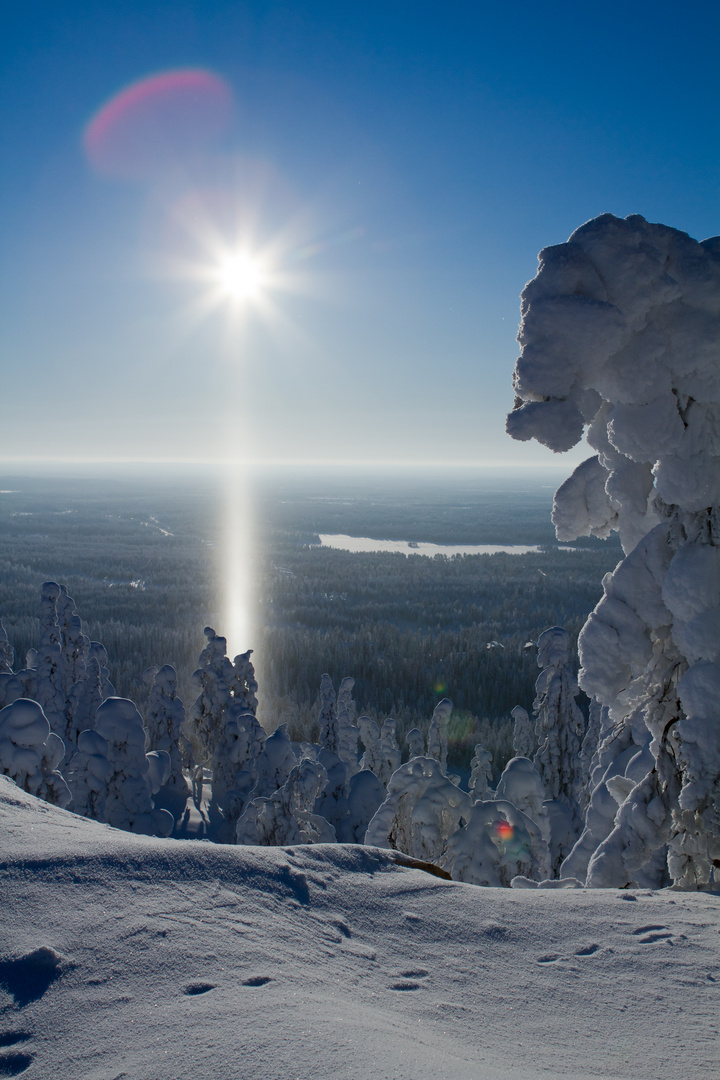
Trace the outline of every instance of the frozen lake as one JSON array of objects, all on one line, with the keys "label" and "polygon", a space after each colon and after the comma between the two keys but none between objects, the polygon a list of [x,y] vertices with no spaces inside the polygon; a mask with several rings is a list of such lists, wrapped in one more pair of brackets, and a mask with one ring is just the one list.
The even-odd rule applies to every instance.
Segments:
[{"label": "frozen lake", "polygon": [[397,552],[407,555],[415,554],[428,556],[443,555],[447,556],[460,555],[506,553],[511,554],[522,554],[541,551],[541,546],[480,544],[473,545],[465,544],[452,545],[398,540],[382,540],[366,537],[354,537],[342,534],[319,534],[322,546],[358,553]]}]

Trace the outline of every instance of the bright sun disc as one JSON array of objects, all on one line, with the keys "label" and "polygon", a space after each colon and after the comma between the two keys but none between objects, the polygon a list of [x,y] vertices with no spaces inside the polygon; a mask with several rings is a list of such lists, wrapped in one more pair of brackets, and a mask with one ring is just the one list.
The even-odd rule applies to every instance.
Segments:
[{"label": "bright sun disc", "polygon": [[258,261],[243,253],[226,256],[221,262],[219,268],[219,285],[226,296],[239,301],[252,298],[261,290],[263,283],[263,273]]}]

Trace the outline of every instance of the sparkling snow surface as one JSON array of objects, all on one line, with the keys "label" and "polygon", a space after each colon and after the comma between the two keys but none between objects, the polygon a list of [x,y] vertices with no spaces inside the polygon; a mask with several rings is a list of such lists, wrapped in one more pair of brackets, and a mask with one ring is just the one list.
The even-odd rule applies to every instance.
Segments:
[{"label": "sparkling snow surface", "polygon": [[448,881],[395,864],[393,852],[340,844],[259,849],[157,839],[119,832],[36,800],[0,776],[0,1076],[69,1080],[325,1080],[477,1080],[713,1078],[717,1075],[720,993],[718,897],[699,893],[486,889]]}]

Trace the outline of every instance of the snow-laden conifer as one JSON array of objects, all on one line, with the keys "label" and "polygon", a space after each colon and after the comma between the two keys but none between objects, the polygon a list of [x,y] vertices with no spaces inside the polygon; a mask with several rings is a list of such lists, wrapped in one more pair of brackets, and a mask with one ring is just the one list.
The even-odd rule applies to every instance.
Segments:
[{"label": "snow-laden conifer", "polygon": [[535,732],[535,726],[528,713],[523,707],[518,705],[512,709],[511,715],[514,722],[513,737],[513,747],[516,756],[532,759],[537,749],[537,740]]},{"label": "snow-laden conifer", "polygon": [[380,777],[383,771],[383,762],[380,747],[380,731],[376,722],[366,715],[358,718],[357,724],[360,734],[360,739],[364,747],[364,751],[360,761],[360,769],[372,771],[376,776]]},{"label": "snow-laden conifer", "polygon": [[110,680],[109,663],[108,655],[104,645],[100,642],[96,641],[90,641],[89,648],[89,657],[94,658],[97,662],[99,671],[100,687],[101,695],[103,702],[106,698],[116,696],[115,689]]},{"label": "snow-laden conifer", "polygon": [[222,736],[224,710],[231,700],[231,686],[235,677],[235,671],[231,662],[226,655],[227,643],[225,638],[219,635],[210,627],[205,627],[204,632],[206,644],[199,657],[198,666],[192,677],[193,686],[198,695],[189,712],[186,724],[187,736],[196,744],[200,767],[209,760]]},{"label": "snow-laden conifer", "polygon": [[479,742],[474,749],[474,755],[470,762],[471,773],[468,783],[468,788],[473,801],[481,801],[487,796],[492,775],[492,753],[485,748]]},{"label": "snow-laden conifer", "polygon": [[233,674],[228,681],[228,686],[232,693],[234,700],[242,705],[244,711],[248,711],[256,715],[258,704],[257,694],[258,686],[253,665],[250,659],[253,650],[249,649],[244,653],[235,656],[233,663]]},{"label": "snow-laden conifer", "polygon": [[298,756],[289,737],[287,724],[282,724],[266,739],[260,753],[255,759],[256,781],[251,797],[267,797],[284,785],[298,762]]},{"label": "snow-laden conifer", "polygon": [[400,766],[393,774],[387,788],[387,797],[368,825],[365,841],[368,845],[394,848],[416,858],[437,862],[443,855],[449,838],[469,816],[471,801],[469,796],[450,781],[443,773],[440,763],[432,757],[417,757]]},{"label": "snow-laden conifer", "polygon": [[25,686],[18,673],[8,672],[4,672],[0,674],[0,709],[10,704],[18,698],[26,696],[25,691]]},{"label": "snow-laden conifer", "polygon": [[173,816],[166,810],[154,809],[152,801],[152,785],[145,750],[145,732],[140,715],[134,703],[128,699],[113,697],[103,702],[96,714],[96,732],[106,741],[109,766],[103,820],[114,827],[133,832],[167,836],[173,828]]},{"label": "snow-laden conifer", "polygon": [[432,757],[440,763],[443,773],[447,773],[448,735],[447,730],[453,707],[452,701],[444,697],[435,707],[428,731],[427,744],[427,756]]},{"label": "snow-laden conifer", "polygon": [[185,799],[189,793],[188,786],[182,770],[182,757],[179,744],[181,727],[185,719],[185,712],[183,704],[177,693],[177,675],[172,665],[165,665],[155,672],[149,695],[145,718],[146,738],[146,751],[165,751],[170,757],[170,772],[163,787]]},{"label": "snow-laden conifer", "polygon": [[54,582],[45,582],[42,587],[40,606],[40,639],[36,655],[35,674],[35,698],[42,707],[53,731],[62,737],[65,733],[66,722],[65,715],[65,699],[61,667],[62,651],[56,605],[61,593],[60,586]]},{"label": "snow-laden conifer", "polygon": [[406,735],[406,743],[408,747],[408,752],[409,758],[425,755],[425,741],[420,730],[416,727],[409,730]]},{"label": "snow-laden conifer", "polygon": [[513,878],[520,875],[540,881],[548,871],[548,850],[537,825],[508,801],[501,800],[475,802],[471,809],[466,822],[450,835],[440,864],[452,874],[452,879],[482,886],[509,887]]},{"label": "snow-laden conifer", "polygon": [[222,734],[215,746],[211,760],[212,774],[212,798],[210,806],[210,816],[220,819],[219,826],[221,838],[230,843],[234,837],[237,823],[258,780],[257,762],[266,744],[266,734],[253,713],[245,707],[244,699],[234,700],[225,708],[222,718]]},{"label": "snow-laden conifer", "polygon": [[[577,444],[587,423],[587,440],[598,456],[583,464],[556,494],[554,518],[559,539],[618,530],[627,557],[604,583],[604,595],[580,635],[580,686],[607,708],[614,725],[639,710],[650,737],[655,774],[617,818],[618,837],[604,842],[603,880],[626,884],[629,870],[617,853],[634,848],[633,865],[653,860],[666,843],[673,880],[683,888],[703,887],[712,880],[720,854],[720,730],[713,719],[720,690],[720,436],[720,244],[716,238],[699,243],[673,228],[649,224],[637,215],[624,220],[605,214],[581,227],[567,243],[541,252],[539,273],[523,292],[522,353],[515,371],[517,407],[508,419],[508,432],[518,439],[535,438],[558,451]],[[639,836],[641,809],[652,790],[646,811],[663,824]]]},{"label": "snow-laden conifer", "polygon": [[355,681],[352,677],[346,676],[341,681],[337,696],[336,708],[338,731],[338,741],[337,752],[341,760],[345,763],[348,779],[360,769],[358,754],[359,729],[355,722],[357,715],[355,703],[352,697],[352,692]]},{"label": "snow-laden conifer", "polygon": [[59,736],[53,732],[40,704],[31,700],[20,698],[0,710],[0,772],[11,777],[20,788],[37,797],[63,808],[71,802],[71,793],[57,767],[65,756],[65,747]]},{"label": "snow-laden conifer", "polygon": [[317,756],[317,760],[322,764],[326,771],[327,779],[324,787],[317,797],[313,811],[318,815],[325,818],[332,826],[338,839],[345,835],[348,824],[349,807],[347,798],[349,777],[346,764],[337,754],[322,747]]},{"label": "snow-laden conifer", "polygon": [[79,815],[100,821],[105,821],[105,807],[109,779],[113,772],[107,740],[92,728],[79,733],[76,751],[65,768],[65,776],[72,795],[71,810]]},{"label": "snow-laden conifer", "polygon": [[312,812],[316,800],[328,780],[326,771],[319,762],[304,758],[293,769],[285,784],[268,798],[256,798],[249,803],[238,822],[236,836],[237,844],[286,845],[298,843],[331,843],[336,841],[335,831],[325,819]]},{"label": "snow-laden conifer", "polygon": [[386,795],[385,787],[371,770],[363,769],[352,776],[348,784],[347,805],[347,816],[344,823],[344,833],[338,835],[339,842],[363,844],[369,823],[383,802]]},{"label": "snow-laden conifer", "polygon": [[544,806],[546,799],[546,791],[538,771],[529,759],[516,756],[508,761],[499,780],[495,794],[497,799],[509,802],[539,825],[546,840],[549,840],[547,816]]},{"label": "snow-laden conifer", "polygon": [[580,753],[585,726],[584,719],[576,702],[577,682],[570,666],[570,636],[564,628],[552,627],[541,634],[538,643],[537,663],[542,670],[535,687],[536,693],[533,709],[538,748],[533,759],[549,797],[565,802],[572,814],[578,814],[576,795],[583,782],[580,759]]},{"label": "snow-laden conifer", "polygon": [[339,734],[336,707],[336,696],[331,677],[326,673],[321,676],[320,695],[319,734],[318,738],[320,745],[333,752],[337,752]]},{"label": "snow-laden conifer", "polygon": [[5,629],[0,619],[0,674],[13,674],[14,654],[14,649],[10,643]]},{"label": "snow-laden conifer", "polygon": [[401,765],[402,755],[396,738],[396,721],[389,717],[384,720],[379,734],[378,755],[379,761],[378,778],[386,787],[394,772]]}]

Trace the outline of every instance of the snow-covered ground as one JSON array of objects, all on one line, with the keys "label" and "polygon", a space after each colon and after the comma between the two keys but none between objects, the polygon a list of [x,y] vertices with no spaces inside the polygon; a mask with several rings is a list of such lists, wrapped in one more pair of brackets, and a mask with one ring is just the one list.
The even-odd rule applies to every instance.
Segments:
[{"label": "snow-covered ground", "polygon": [[720,987],[718,896],[700,893],[599,890],[492,890],[444,880],[398,864],[396,852],[341,844],[256,849],[151,838],[120,832],[40,802],[0,776],[0,1076],[69,1080],[321,1080],[332,1077],[353,1080],[535,1080],[539,1078],[651,1080],[702,1080],[717,1077]]}]

